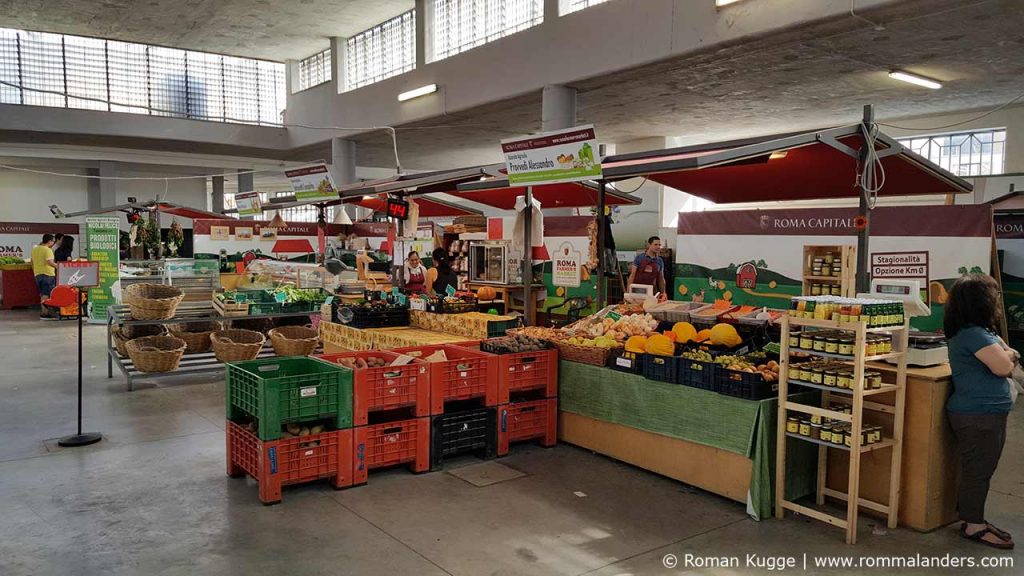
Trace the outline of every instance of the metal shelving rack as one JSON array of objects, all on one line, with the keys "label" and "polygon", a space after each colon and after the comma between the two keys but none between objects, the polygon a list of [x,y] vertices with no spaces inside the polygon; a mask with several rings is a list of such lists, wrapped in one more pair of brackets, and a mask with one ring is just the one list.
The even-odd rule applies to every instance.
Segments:
[{"label": "metal shelving rack", "polygon": [[[782,319],[781,363],[779,401],[776,465],[776,518],[783,519],[786,509],[846,530],[846,543],[856,544],[859,507],[886,515],[889,529],[896,528],[898,519],[907,363],[906,358],[909,334],[909,318],[905,318],[903,325],[870,329],[865,322],[845,322],[794,318],[788,315]],[[855,357],[841,357],[852,362],[854,369],[853,385],[850,389],[821,386],[796,382],[791,384],[823,390],[821,407],[806,405],[788,400],[790,351],[789,334],[792,327],[845,330],[855,334]],[[847,501],[847,513],[844,519],[785,499],[786,441],[788,437],[818,444],[816,504],[822,506],[826,497]],[[891,448],[891,470],[888,505],[867,500],[859,496],[861,454]],[[851,423],[851,447],[836,445],[785,431],[788,412],[797,412]],[[865,362],[882,358],[898,358],[896,382],[873,390],[864,390]],[[848,452],[850,460],[847,493],[829,489],[826,485],[826,477],[829,448]],[[863,415],[865,410],[890,414],[893,419],[892,436],[874,444],[862,444]],[[865,355],[867,334],[890,332],[893,336],[893,353],[869,357]],[[866,397],[895,392],[895,404],[886,404],[867,401]],[[833,400],[853,406],[850,414],[829,409]],[[835,359],[837,355],[800,350],[812,355]]]}]

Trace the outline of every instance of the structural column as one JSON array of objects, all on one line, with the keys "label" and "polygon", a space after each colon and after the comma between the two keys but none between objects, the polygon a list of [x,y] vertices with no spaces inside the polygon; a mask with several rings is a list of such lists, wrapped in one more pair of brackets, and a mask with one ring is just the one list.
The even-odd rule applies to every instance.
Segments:
[{"label": "structural column", "polygon": [[415,5],[415,23],[416,27],[415,34],[416,64],[416,68],[419,69],[426,65],[428,52],[432,51],[432,46],[429,41],[427,26],[428,21],[432,21],[432,17],[428,0],[416,0]]},{"label": "structural column", "polygon": [[224,213],[225,206],[224,201],[224,187],[225,181],[224,176],[212,176],[211,211],[222,214]]},{"label": "structural column", "polygon": [[546,132],[570,128],[576,125],[576,89],[559,85],[548,85],[543,88],[542,95],[542,131]]},{"label": "structural column", "polygon": [[[332,147],[331,166],[331,172],[335,185],[340,187],[357,182],[356,171],[356,145],[354,141],[342,138],[336,137],[331,140]],[[354,208],[355,214],[349,212],[349,217],[354,221],[360,216],[358,208]],[[343,209],[341,205],[335,209]]]},{"label": "structural column", "polygon": [[347,37],[330,37],[330,49],[331,85],[334,87],[332,93],[340,93],[344,91],[346,70],[345,67],[347,48]]},{"label": "structural column", "polygon": [[99,196],[100,207],[111,207],[117,205],[117,193],[116,180],[110,179],[116,176],[116,163],[111,161],[99,161]]},{"label": "structural column", "polygon": [[[254,174],[248,169],[238,169],[237,180],[237,189],[236,193],[248,192],[254,190]],[[244,217],[239,216],[242,219],[257,219],[257,214],[252,216]]]}]

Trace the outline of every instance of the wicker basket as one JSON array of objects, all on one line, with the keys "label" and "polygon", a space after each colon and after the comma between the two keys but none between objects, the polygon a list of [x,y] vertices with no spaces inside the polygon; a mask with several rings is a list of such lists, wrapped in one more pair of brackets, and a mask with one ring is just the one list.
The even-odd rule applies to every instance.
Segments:
[{"label": "wicker basket", "polygon": [[122,292],[122,301],[129,306],[132,318],[139,320],[161,320],[173,318],[177,307],[184,297],[184,293],[180,288],[159,284],[140,283],[130,285]]},{"label": "wicker basket", "polygon": [[266,340],[265,336],[261,333],[249,330],[233,329],[228,329],[214,332],[210,336],[212,348],[217,359],[222,362],[233,362],[256,359]]},{"label": "wicker basket", "polygon": [[155,373],[172,371],[178,368],[180,360],[186,349],[185,341],[172,336],[148,336],[130,340],[125,346],[136,370],[140,372]]},{"label": "wicker basket", "polygon": [[187,343],[187,353],[198,353],[210,351],[211,346],[210,335],[216,331],[222,330],[223,326],[219,322],[213,321],[200,321],[181,324],[173,324],[168,327],[172,335],[181,339]]},{"label": "wicker basket", "polygon": [[319,342],[319,332],[311,327],[301,326],[285,326],[271,329],[268,334],[276,354],[280,356],[308,356],[314,352]]},{"label": "wicker basket", "polygon": [[111,335],[117,351],[121,357],[128,357],[126,345],[131,339],[150,336],[160,336],[168,334],[165,327],[160,325],[140,325],[138,326],[129,326],[113,327],[111,330]]},{"label": "wicker basket", "polygon": [[581,363],[599,366],[606,366],[610,352],[616,348],[605,348],[570,344],[564,341],[555,341],[554,344],[558,347],[560,359]]}]

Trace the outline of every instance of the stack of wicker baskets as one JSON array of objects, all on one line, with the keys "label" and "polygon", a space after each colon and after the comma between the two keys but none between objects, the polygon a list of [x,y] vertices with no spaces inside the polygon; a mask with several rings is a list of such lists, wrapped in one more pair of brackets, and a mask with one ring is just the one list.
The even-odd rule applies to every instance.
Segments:
[{"label": "stack of wicker baskets", "polygon": [[314,352],[319,342],[319,334],[317,330],[307,326],[282,326],[269,331],[269,337],[276,354],[280,356],[307,356]]},{"label": "stack of wicker baskets", "polygon": [[249,330],[233,329],[214,331],[210,336],[211,344],[216,357],[220,362],[233,362],[256,359],[266,340],[265,336],[261,333]]},{"label": "stack of wicker baskets", "polygon": [[198,321],[181,324],[173,324],[169,327],[172,335],[181,339],[187,344],[187,353],[198,353],[210,351],[211,346],[211,341],[210,337],[212,333],[217,331],[222,330],[223,326],[219,322],[213,321]]},{"label": "stack of wicker baskets", "polygon": [[125,357],[129,356],[126,346],[128,342],[136,338],[166,335],[166,329],[160,325],[140,325],[136,326],[124,326],[112,328],[111,333],[115,346],[120,356]]},{"label": "stack of wicker baskets", "polygon": [[125,347],[128,355],[131,359],[136,370],[147,373],[168,372],[178,368],[180,360],[186,349],[185,341],[172,336],[145,336],[128,341]]},{"label": "stack of wicker baskets", "polygon": [[161,284],[138,283],[130,285],[122,292],[122,301],[129,306],[132,318],[139,320],[163,320],[173,318],[176,312],[177,307],[184,297],[184,292],[179,288]]}]

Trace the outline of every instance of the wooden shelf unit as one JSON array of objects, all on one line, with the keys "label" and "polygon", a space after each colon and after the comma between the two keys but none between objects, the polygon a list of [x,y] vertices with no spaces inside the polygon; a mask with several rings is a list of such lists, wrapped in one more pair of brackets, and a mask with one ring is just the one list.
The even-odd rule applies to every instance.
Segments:
[{"label": "wooden shelf unit", "polygon": [[[842,323],[829,321],[797,319],[787,315],[782,318],[781,374],[788,375],[790,360],[789,332],[794,328],[843,329],[855,334],[855,357],[846,359],[854,366],[853,389],[828,389],[814,385],[810,387],[822,389],[821,408],[788,401],[790,382],[785,378],[780,379],[776,459],[776,518],[782,519],[787,509],[846,530],[846,543],[856,544],[859,507],[886,515],[889,529],[896,529],[899,506],[900,477],[907,369],[906,357],[909,335],[909,318],[900,326],[868,329],[866,322]],[[786,444],[789,437],[818,444],[816,504],[822,506],[826,496],[844,501],[848,504],[846,517],[842,518],[785,500],[786,473]],[[898,358],[895,384],[887,384],[878,390],[863,390],[865,363],[868,358],[865,354],[867,333],[888,332],[893,334],[893,352],[890,356]],[[815,415],[851,423],[851,446],[827,444],[819,440],[786,432],[786,423],[790,412]],[[888,506],[859,497],[861,453],[891,449],[889,497]],[[848,486],[845,493],[829,489],[825,486],[829,448],[847,453],[850,460]],[[886,414],[893,419],[892,436],[874,444],[861,445],[865,411]],[[885,404],[865,401],[865,397],[894,392],[894,404]],[[850,414],[829,409],[833,401],[853,406]]]},{"label": "wooden shelf unit", "polygon": [[[802,273],[802,295],[811,295],[811,285],[816,284],[824,284],[831,286],[839,283],[840,291],[839,297],[855,297],[856,251],[856,246],[836,245],[804,245],[803,250]],[[813,262],[815,257],[823,257],[827,254],[831,254],[840,261],[841,273],[837,275],[813,275]]]}]

